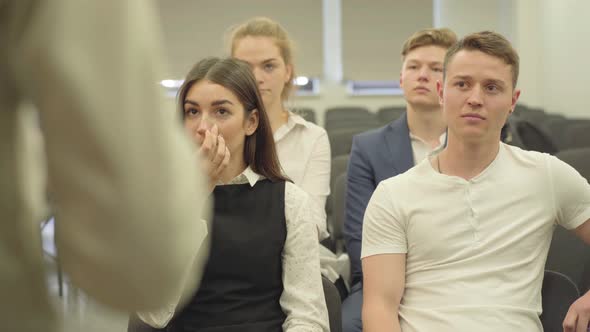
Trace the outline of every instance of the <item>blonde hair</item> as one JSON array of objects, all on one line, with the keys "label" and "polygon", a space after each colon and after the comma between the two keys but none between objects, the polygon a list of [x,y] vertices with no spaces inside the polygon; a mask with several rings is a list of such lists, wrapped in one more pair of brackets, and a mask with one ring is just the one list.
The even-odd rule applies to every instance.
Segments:
[{"label": "blonde hair", "polygon": [[287,31],[277,22],[269,18],[263,17],[256,17],[231,28],[230,27],[229,44],[230,53],[233,57],[238,41],[248,36],[259,37],[268,37],[273,39],[275,44],[279,49],[282,58],[285,64],[291,67],[291,76],[285,85],[281,95],[282,100],[286,100],[292,92],[294,87],[293,82],[295,75],[294,61],[293,60],[294,46],[292,41],[289,37]]},{"label": "blonde hair", "polygon": [[447,28],[442,28],[438,29],[425,29],[416,32],[405,41],[402,47],[402,60],[404,60],[407,54],[414,49],[426,46],[438,46],[447,49],[457,42],[457,36],[453,31]]}]

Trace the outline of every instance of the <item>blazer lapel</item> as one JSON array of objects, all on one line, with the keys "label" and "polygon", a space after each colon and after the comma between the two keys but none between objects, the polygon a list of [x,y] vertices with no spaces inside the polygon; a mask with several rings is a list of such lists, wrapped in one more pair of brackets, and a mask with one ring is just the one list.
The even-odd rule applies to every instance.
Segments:
[{"label": "blazer lapel", "polygon": [[411,143],[409,135],[409,131],[406,114],[404,113],[399,119],[391,123],[387,128],[385,132],[385,140],[388,148],[389,158],[394,169],[397,171],[395,175],[403,173],[414,166],[413,156],[413,152],[411,147]]}]

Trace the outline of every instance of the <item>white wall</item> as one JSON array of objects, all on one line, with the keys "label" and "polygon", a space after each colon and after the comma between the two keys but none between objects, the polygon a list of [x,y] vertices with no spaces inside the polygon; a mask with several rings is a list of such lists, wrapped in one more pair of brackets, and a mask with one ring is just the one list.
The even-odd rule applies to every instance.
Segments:
[{"label": "white wall", "polygon": [[493,30],[503,34],[510,40],[519,53],[521,60],[518,86],[522,91],[520,101],[530,106],[542,108],[550,112],[563,114],[569,117],[590,117],[590,104],[585,98],[590,72],[589,58],[590,52],[590,22],[587,17],[590,12],[590,0],[500,0],[494,1],[472,0],[433,0],[435,11],[434,23],[438,26],[446,26],[456,31],[460,37],[467,33],[487,29]]},{"label": "white wall", "polygon": [[514,46],[519,53],[520,59],[520,70],[518,86],[521,90],[520,102],[530,106],[543,108],[545,107],[543,94],[544,86],[543,80],[541,80],[545,55],[542,48],[543,38],[542,27],[541,8],[538,0],[519,0],[514,3],[514,26],[513,37]]},{"label": "white wall", "polygon": [[515,5],[515,24],[516,46],[521,56],[521,82],[520,86],[523,91],[521,99],[525,102],[545,109],[550,112],[563,114],[573,118],[590,118],[590,104],[585,97],[588,93],[587,85],[590,74],[589,58],[590,48],[589,40],[590,24],[588,17],[590,10],[590,1],[582,0],[518,0]]},{"label": "white wall", "polygon": [[589,95],[590,61],[590,25],[588,17],[590,10],[590,1],[586,0],[545,0],[540,1],[542,8],[540,18],[541,28],[536,33],[543,36],[541,48],[543,55],[542,70],[536,79],[543,82],[540,92],[542,103],[547,110],[562,113],[572,117],[590,117],[590,101],[585,97]]},{"label": "white wall", "polygon": [[447,27],[453,30],[460,38],[469,33],[486,30],[490,30],[498,32],[511,39],[512,31],[512,24],[513,0],[433,0],[435,10],[433,19],[436,27]]}]

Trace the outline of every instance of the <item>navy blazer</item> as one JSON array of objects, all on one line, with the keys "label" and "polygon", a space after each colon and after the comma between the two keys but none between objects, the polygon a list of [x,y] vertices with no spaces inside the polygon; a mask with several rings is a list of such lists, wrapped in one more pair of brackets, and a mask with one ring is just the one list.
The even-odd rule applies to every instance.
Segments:
[{"label": "navy blazer", "polygon": [[380,181],[403,173],[415,165],[413,156],[406,113],[404,113],[400,118],[384,127],[356,135],[353,140],[348,167],[345,212],[345,219],[343,229],[347,250],[351,261],[352,279],[353,284],[362,280],[362,274],[360,257],[361,253],[362,229],[364,212],[373,193]]}]

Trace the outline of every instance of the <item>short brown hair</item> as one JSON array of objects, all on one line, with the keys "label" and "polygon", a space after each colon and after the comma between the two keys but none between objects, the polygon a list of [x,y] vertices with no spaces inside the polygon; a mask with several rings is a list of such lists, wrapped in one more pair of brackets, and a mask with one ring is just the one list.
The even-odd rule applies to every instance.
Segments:
[{"label": "short brown hair", "polygon": [[457,40],[456,34],[451,30],[447,28],[441,28],[439,29],[425,29],[416,32],[405,41],[403,45],[401,54],[403,61],[409,52],[417,48],[427,46],[438,46],[447,49],[451,47]]},{"label": "short brown hair", "polygon": [[445,78],[448,64],[457,53],[462,50],[475,51],[479,51],[502,60],[507,64],[511,66],[513,89],[516,87],[519,73],[519,58],[518,54],[509,41],[505,37],[498,33],[490,31],[483,31],[481,32],[473,33],[466,36],[459,41],[448,50],[445,56],[443,68],[443,81]]},{"label": "short brown hair", "polygon": [[178,92],[178,107],[184,119],[184,104],[186,96],[193,85],[202,80],[207,80],[215,84],[220,85],[229,90],[237,97],[244,108],[245,116],[249,116],[253,110],[257,110],[259,117],[258,127],[252,135],[246,137],[243,154],[245,163],[251,167],[253,171],[272,181],[289,181],[287,177],[283,175],[279,161],[269,120],[253,74],[248,64],[240,60],[229,58],[224,59],[209,57],[200,61],[190,70]]},{"label": "short brown hair", "polygon": [[230,54],[233,56],[238,41],[248,36],[257,37],[268,37],[274,39],[274,44],[278,47],[283,60],[286,65],[291,67],[291,76],[284,87],[281,97],[284,100],[288,99],[294,87],[293,82],[295,75],[294,56],[293,58],[294,48],[293,42],[284,27],[277,22],[269,18],[263,17],[255,17],[241,24],[230,28],[229,42]]}]

